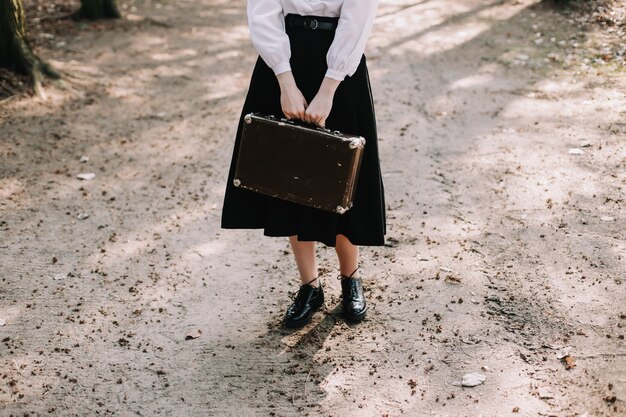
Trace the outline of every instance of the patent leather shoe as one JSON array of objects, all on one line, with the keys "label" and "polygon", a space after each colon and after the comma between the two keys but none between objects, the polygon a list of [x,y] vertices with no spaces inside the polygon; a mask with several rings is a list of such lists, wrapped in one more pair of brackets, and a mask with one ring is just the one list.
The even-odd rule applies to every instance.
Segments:
[{"label": "patent leather shoe", "polygon": [[341,281],[342,291],[342,304],[344,317],[349,321],[354,322],[360,322],[365,316],[368,308],[365,299],[363,291],[363,286],[361,278],[355,278],[351,277],[354,273],[349,277],[342,275],[338,277]]},{"label": "patent leather shoe", "polygon": [[321,281],[318,288],[309,283],[300,285],[300,288],[295,295],[293,303],[287,309],[284,320],[284,326],[291,328],[297,328],[302,327],[309,323],[313,314],[324,304],[324,295]]}]

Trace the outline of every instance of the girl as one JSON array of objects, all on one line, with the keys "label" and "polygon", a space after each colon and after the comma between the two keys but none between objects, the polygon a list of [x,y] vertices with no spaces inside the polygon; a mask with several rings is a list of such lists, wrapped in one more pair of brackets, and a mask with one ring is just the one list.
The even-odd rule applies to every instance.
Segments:
[{"label": "girl", "polygon": [[[343,314],[348,321],[357,322],[364,318],[367,308],[359,273],[359,246],[383,246],[386,231],[384,193],[379,161],[375,116],[364,50],[372,27],[378,0],[247,0],[247,16],[252,43],[259,54],[239,121],[224,200],[221,227],[226,229],[245,228],[263,228],[265,236],[288,236],[300,276],[301,284],[293,302],[287,309],[284,319],[286,327],[302,327],[309,322],[313,313],[323,305],[324,296],[316,265],[316,241],[335,248],[339,260]],[[337,214],[281,200],[236,187],[232,184],[244,115],[251,112],[295,119],[351,134],[362,135],[366,140],[353,207],[344,214]]]}]

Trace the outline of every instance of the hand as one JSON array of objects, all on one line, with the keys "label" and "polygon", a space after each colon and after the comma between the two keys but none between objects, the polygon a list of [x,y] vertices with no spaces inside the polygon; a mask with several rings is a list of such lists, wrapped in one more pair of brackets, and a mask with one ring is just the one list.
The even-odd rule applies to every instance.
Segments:
[{"label": "hand", "polygon": [[325,127],[325,122],[331,111],[335,92],[340,82],[331,78],[325,77],[318,92],[306,110],[304,116],[304,121],[313,124],[323,127]]},{"label": "hand", "polygon": [[295,119],[304,120],[305,115],[305,111],[308,105],[303,95],[297,86],[291,70],[277,75],[277,77],[281,91],[280,101],[283,114],[289,119]]},{"label": "hand", "polygon": [[332,108],[333,96],[319,92],[318,93],[311,102],[311,104],[307,108],[304,115],[304,120],[305,122],[323,127],[325,127],[325,122]]}]

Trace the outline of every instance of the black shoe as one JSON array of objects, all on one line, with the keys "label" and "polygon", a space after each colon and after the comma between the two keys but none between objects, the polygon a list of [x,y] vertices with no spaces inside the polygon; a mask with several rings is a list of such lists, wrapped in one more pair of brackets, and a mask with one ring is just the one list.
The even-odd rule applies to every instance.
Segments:
[{"label": "black shoe", "polygon": [[363,292],[363,287],[361,278],[352,278],[352,276],[356,270],[348,277],[341,274],[337,279],[341,279],[342,293],[342,304],[344,317],[351,322],[360,322],[365,316],[368,308],[365,299]]},{"label": "black shoe", "polygon": [[321,281],[318,288],[310,285],[310,283],[301,285],[300,288],[294,297],[294,301],[288,308],[284,320],[285,327],[296,328],[302,327],[309,323],[314,312],[318,310],[324,303],[324,295]]}]

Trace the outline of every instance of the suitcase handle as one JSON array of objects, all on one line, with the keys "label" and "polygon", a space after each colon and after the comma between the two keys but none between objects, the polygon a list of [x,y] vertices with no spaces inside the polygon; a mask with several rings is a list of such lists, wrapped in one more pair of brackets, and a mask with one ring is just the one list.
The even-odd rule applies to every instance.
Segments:
[{"label": "suitcase handle", "polygon": [[[333,130],[323,127],[312,124],[299,120],[294,120],[281,117],[279,120],[280,122],[316,130],[327,133],[331,133],[337,135],[342,135],[342,132],[338,130]],[[273,121],[277,120],[276,116],[272,115],[262,115],[258,113],[250,113],[245,116],[244,121],[248,124],[252,122],[251,116],[256,115]],[[352,144],[352,148],[362,146],[362,143],[359,141],[355,142],[353,139]]]},{"label": "suitcase handle", "polygon": [[[283,118],[281,118],[280,121],[294,125],[299,125],[305,127],[311,128],[328,133],[340,134],[342,133],[338,130],[331,131],[331,129],[330,129],[312,124],[298,120],[294,120]],[[275,121],[275,116],[271,115],[273,116],[269,116],[267,117]]]}]

